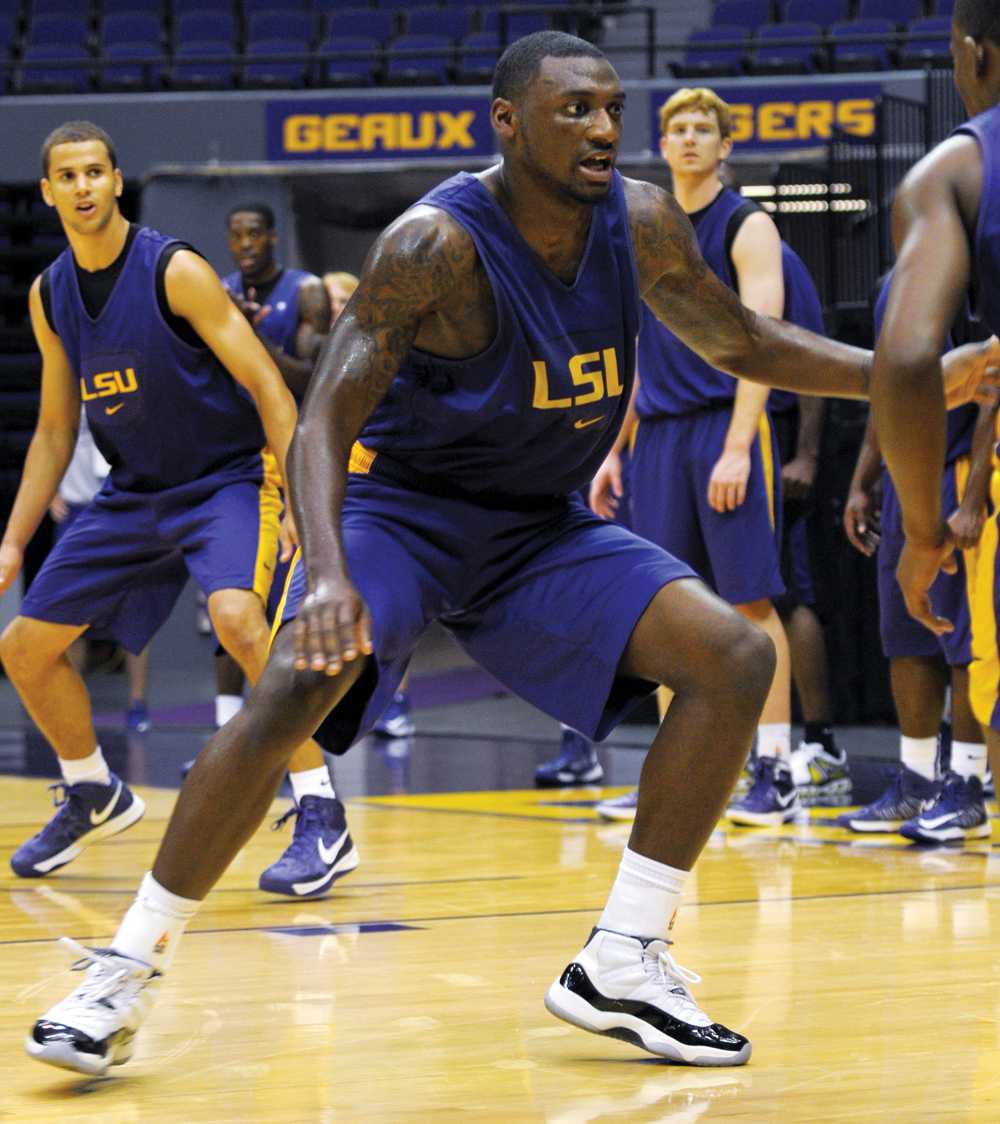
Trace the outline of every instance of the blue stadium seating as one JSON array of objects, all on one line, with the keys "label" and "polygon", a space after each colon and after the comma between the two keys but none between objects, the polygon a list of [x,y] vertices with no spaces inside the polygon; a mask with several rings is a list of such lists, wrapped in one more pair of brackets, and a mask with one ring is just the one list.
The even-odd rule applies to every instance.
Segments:
[{"label": "blue stadium seating", "polygon": [[44,15],[35,17],[28,28],[26,39],[28,46],[56,45],[79,46],[87,41],[89,34],[86,20],[79,16],[57,15]]},{"label": "blue stadium seating", "polygon": [[885,19],[896,25],[902,25],[907,24],[921,16],[923,7],[921,0],[860,0],[858,11],[858,17],[862,19]]},{"label": "blue stadium seating", "polygon": [[[837,71],[859,71],[888,69],[890,65],[889,51],[894,42],[894,28],[890,20],[848,20],[834,25],[830,30],[830,44],[833,69]],[[881,36],[879,41],[847,43],[839,41],[856,35]]]},{"label": "blue stadium seating", "polygon": [[327,86],[341,87],[354,86],[363,87],[375,84],[381,72],[380,43],[373,37],[339,35],[328,37],[320,47],[320,51],[358,52],[357,56],[327,60],[319,64],[319,84]]},{"label": "blue stadium seating", "polygon": [[899,61],[901,67],[946,66],[950,57],[950,18],[945,16],[933,16],[912,21],[909,25],[900,50]]},{"label": "blue stadium seating", "polygon": [[753,31],[771,20],[771,0],[718,0],[714,8],[711,21],[713,26],[739,26]]},{"label": "blue stadium seating", "polygon": [[[822,31],[817,23],[786,23],[765,25],[759,29],[753,63],[753,70],[758,74],[811,73],[817,69],[817,62],[822,50]],[[788,39],[809,40],[809,43],[789,44]]]},{"label": "blue stadium seating", "polygon": [[[159,60],[163,54],[162,44],[147,42],[117,42],[104,45],[101,54],[101,63],[98,73],[98,85],[100,89],[110,91],[154,89],[160,85],[163,69],[160,63],[145,65],[130,60],[140,59]],[[128,58],[128,62],[116,61]]]},{"label": "blue stadium seating", "polygon": [[259,11],[247,17],[247,44],[265,41],[282,39],[297,40],[309,44],[313,38],[314,20],[312,15],[302,11],[287,10],[278,12],[266,11]]},{"label": "blue stadium seating", "polygon": [[248,21],[251,17],[261,13],[271,13],[304,12],[311,11],[312,7],[310,0],[243,0],[243,6],[244,14]]},{"label": "blue stadium seating", "polygon": [[111,13],[105,17],[102,25],[100,38],[102,53],[111,45],[121,43],[137,44],[142,43],[162,45],[162,24],[158,17],[148,13],[123,13]]},{"label": "blue stadium seating", "polygon": [[454,40],[459,40],[471,33],[471,15],[467,8],[441,8],[421,7],[410,9],[406,14],[406,34],[432,34],[443,35]]},{"label": "blue stadium seating", "polygon": [[829,27],[848,18],[848,0],[787,0],[784,17],[787,22],[810,22],[818,24],[822,27]]},{"label": "blue stadium seating", "polygon": [[478,32],[466,36],[459,46],[472,49],[467,55],[458,54],[456,58],[456,76],[460,82],[488,84],[492,81],[492,74],[500,54],[499,36],[491,32]]},{"label": "blue stadium seating", "polygon": [[[31,45],[25,48],[22,58],[22,65],[15,79],[16,88],[24,93],[37,92],[84,93],[91,88],[90,70],[88,65],[92,60],[87,50],[78,44],[62,42]],[[78,65],[70,67],[47,67],[38,64],[55,59],[73,61]]]},{"label": "blue stadium seating", "polygon": [[204,12],[186,12],[180,16],[175,26],[175,44],[190,43],[226,43],[231,51],[236,40],[236,21],[232,13],[220,11],[208,11]]},{"label": "blue stadium seating", "polygon": [[204,61],[211,56],[225,56],[232,53],[232,43],[227,41],[211,41],[177,43],[174,54],[174,62],[169,80],[174,87],[182,89],[226,89],[235,86],[234,65],[230,62]]},{"label": "blue stadium seating", "polygon": [[953,14],[955,0],[935,0],[933,7],[933,15],[942,16],[946,16],[950,19]]},{"label": "blue stadium seating", "polygon": [[33,20],[41,16],[57,15],[62,16],[79,16],[81,12],[87,6],[75,0],[38,0],[32,0],[30,11]]},{"label": "blue stadium seating", "polygon": [[306,84],[307,64],[305,57],[295,60],[279,60],[270,56],[286,56],[300,52],[304,56],[309,46],[308,41],[300,38],[280,39],[265,39],[248,42],[247,53],[251,60],[244,67],[243,81],[245,86],[292,89],[301,88]]},{"label": "blue stadium seating", "polygon": [[[710,77],[740,75],[743,71],[743,63],[749,39],[747,30],[740,26],[721,26],[693,32],[689,37],[682,62],[673,64],[674,73],[682,77]],[[725,42],[738,42],[738,46],[718,46]]]},{"label": "blue stadium seating", "polygon": [[223,12],[235,17],[236,11],[234,0],[172,0],[172,13],[175,23],[182,15],[193,12],[201,13],[210,12]]},{"label": "blue stadium seating", "polygon": [[[453,61],[452,43],[445,36],[425,35],[401,35],[391,42],[387,50],[386,83],[390,85],[445,85],[449,79],[449,71]],[[408,55],[400,53],[412,49],[438,52],[430,55]]]},{"label": "blue stadium seating", "polygon": [[[507,41],[509,42],[536,31],[547,30],[552,27],[552,18],[544,13],[510,13],[507,17]],[[481,11],[481,31],[497,32],[503,40],[503,30],[500,10],[492,7]]]},{"label": "blue stadium seating", "polygon": [[154,15],[162,19],[164,8],[163,0],[103,0],[101,7],[104,16],[124,12],[146,12]]},{"label": "blue stadium seating", "polygon": [[393,12],[362,8],[340,8],[334,7],[328,13],[325,33],[328,38],[338,36],[364,37],[373,39],[382,44],[388,41],[395,33],[395,17]]}]

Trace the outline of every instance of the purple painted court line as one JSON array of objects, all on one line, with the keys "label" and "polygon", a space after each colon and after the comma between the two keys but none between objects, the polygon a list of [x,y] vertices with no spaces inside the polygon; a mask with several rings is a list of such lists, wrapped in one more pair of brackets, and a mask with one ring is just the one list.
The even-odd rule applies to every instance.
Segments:
[{"label": "purple painted court line", "polygon": [[[418,710],[505,695],[509,693],[503,685],[485,670],[477,667],[461,667],[433,674],[413,677],[409,688],[414,709]],[[153,727],[182,726],[198,726],[211,727],[214,723],[214,704],[210,702],[181,704],[150,710]],[[120,729],[124,724],[124,711],[114,711],[94,714],[95,726]]]}]

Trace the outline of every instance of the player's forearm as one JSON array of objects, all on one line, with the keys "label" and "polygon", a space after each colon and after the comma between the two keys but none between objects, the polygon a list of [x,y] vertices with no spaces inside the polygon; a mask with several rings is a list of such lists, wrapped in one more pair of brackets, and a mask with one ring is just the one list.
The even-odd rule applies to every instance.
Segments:
[{"label": "player's forearm", "polygon": [[297,411],[294,399],[285,384],[273,378],[260,381],[251,391],[267,440],[268,446],[276,458],[283,479],[287,480],[287,458],[297,422]]},{"label": "player's forearm", "polygon": [[884,459],[898,494],[906,536],[921,545],[938,544],[942,533],[941,484],[945,453],[945,412],[940,358],[929,353],[902,361],[880,346],[873,369],[871,395],[873,419]]},{"label": "player's forearm", "polygon": [[819,456],[823,422],[827,403],[822,398],[810,396],[800,396],[798,401],[799,419],[795,455],[799,457],[806,456],[818,461]]},{"label": "player's forearm", "polygon": [[873,489],[881,474],[881,453],[871,411],[869,411],[866,427],[850,484],[850,490],[868,493]]},{"label": "player's forearm", "polygon": [[989,489],[992,472],[992,460],[993,448],[996,441],[995,428],[997,404],[980,405],[970,451],[970,468],[965,490],[962,500],[962,507],[977,512],[986,506],[989,496]]},{"label": "player's forearm", "polygon": [[748,451],[758,434],[761,415],[766,406],[769,393],[768,388],[740,379],[737,386],[732,413],[726,435],[724,445],[727,450]]},{"label": "player's forearm", "polygon": [[72,457],[76,436],[72,430],[65,433],[37,428],[29,445],[20,482],[9,520],[3,534],[3,542],[14,546],[23,551],[33,536],[58,491],[59,485]]}]

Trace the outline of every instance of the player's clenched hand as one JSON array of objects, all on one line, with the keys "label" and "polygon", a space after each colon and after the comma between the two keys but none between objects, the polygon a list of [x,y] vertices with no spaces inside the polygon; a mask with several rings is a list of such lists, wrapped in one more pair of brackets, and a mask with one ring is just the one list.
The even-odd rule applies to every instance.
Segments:
[{"label": "player's clenched hand", "polygon": [[937,635],[942,635],[953,631],[952,623],[934,612],[930,599],[930,589],[940,571],[954,573],[957,567],[954,552],[956,545],[953,535],[945,524],[942,529],[938,545],[916,544],[908,538],[905,543],[895,572],[907,609],[911,616]]},{"label": "player's clenched hand", "polygon": [[747,482],[750,474],[751,462],[749,451],[738,449],[725,449],[712,470],[709,482],[707,496],[709,505],[716,511],[721,513],[734,510],[743,504],[746,497]]},{"label": "player's clenched hand", "polygon": [[591,484],[589,496],[590,506],[595,513],[604,518],[611,519],[615,516],[623,490],[621,471],[621,458],[618,453],[611,451],[596,473]]},{"label": "player's clenched hand", "polygon": [[293,514],[290,507],[286,507],[282,519],[279,532],[279,558],[282,563],[289,561],[300,541]]},{"label": "player's clenched hand", "polygon": [[983,343],[967,344],[948,352],[942,361],[946,407],[951,409],[971,401],[990,403],[996,401],[1000,388],[1000,341],[994,336]]},{"label": "player's clenched hand", "polygon": [[815,457],[799,454],[782,467],[781,473],[783,494],[787,499],[804,500],[808,499],[814,485],[817,469],[817,463]]},{"label": "player's clenched hand", "polygon": [[370,617],[367,608],[358,591],[345,575],[331,580],[321,579],[305,598],[294,623],[294,669],[300,671],[309,670],[332,676],[341,672],[343,664],[372,653]]},{"label": "player's clenched hand", "polygon": [[3,543],[0,546],[0,595],[6,592],[19,573],[23,562],[23,552],[13,544]]},{"label": "player's clenched hand", "polygon": [[847,537],[852,546],[866,556],[873,556],[880,539],[878,519],[872,495],[862,489],[854,489],[848,494],[843,517],[843,526]]},{"label": "player's clenched hand", "polygon": [[956,546],[962,550],[974,549],[978,545],[986,519],[987,514],[985,506],[979,504],[976,509],[969,509],[962,503],[947,520],[947,524],[955,539]]}]

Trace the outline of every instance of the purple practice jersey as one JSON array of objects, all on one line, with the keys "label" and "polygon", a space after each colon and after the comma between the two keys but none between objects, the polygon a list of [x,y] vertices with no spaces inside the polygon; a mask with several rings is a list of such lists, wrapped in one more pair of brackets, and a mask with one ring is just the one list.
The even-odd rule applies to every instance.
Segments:
[{"label": "purple practice jersey", "polygon": [[[299,290],[304,281],[315,278],[313,274],[299,269],[282,269],[276,280],[263,286],[266,296],[258,302],[269,307],[268,313],[256,326],[256,330],[287,355],[296,356],[296,337],[300,322],[299,309]],[[243,279],[240,271],[235,271],[221,278],[224,287],[234,295],[245,296]]]}]

